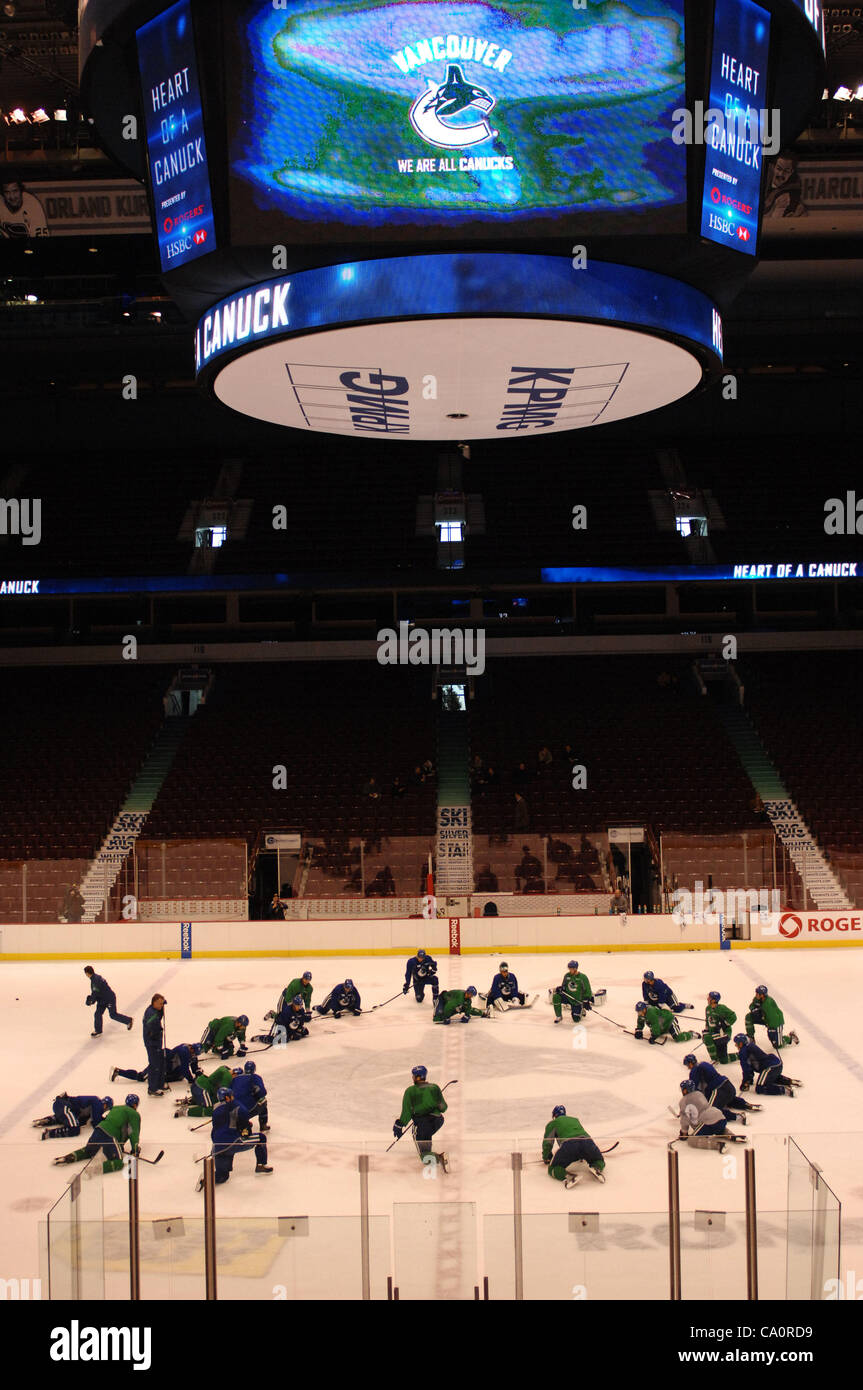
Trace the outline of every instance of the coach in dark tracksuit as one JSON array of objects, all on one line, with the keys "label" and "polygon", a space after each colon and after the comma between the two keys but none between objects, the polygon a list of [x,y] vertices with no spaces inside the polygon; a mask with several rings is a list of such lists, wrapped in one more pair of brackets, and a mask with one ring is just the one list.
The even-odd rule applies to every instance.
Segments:
[{"label": "coach in dark tracksuit", "polygon": [[90,993],[85,1001],[86,1005],[96,1004],[92,1036],[101,1036],[103,1027],[102,1018],[106,1010],[111,1019],[126,1024],[127,1028],[131,1029],[133,1021],[131,1017],[118,1013],[116,995],[104,978],[97,974],[92,966],[86,966],[83,971],[88,978]]},{"label": "coach in dark tracksuit", "polygon": [[163,1095],[165,1084],[165,1056],[163,1042],[163,1033],[165,997],[160,994],[155,994],[145,1012],[143,1022],[143,1038],[148,1060],[148,1072],[147,1077],[148,1095]]}]

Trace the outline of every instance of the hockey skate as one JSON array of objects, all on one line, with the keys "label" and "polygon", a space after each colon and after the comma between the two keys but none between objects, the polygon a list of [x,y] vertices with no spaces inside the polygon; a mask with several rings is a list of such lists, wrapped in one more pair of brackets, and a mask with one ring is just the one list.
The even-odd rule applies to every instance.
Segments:
[{"label": "hockey skate", "polygon": [[257,1163],[255,1169],[255,1174],[268,1174],[274,1172],[271,1165]]},{"label": "hockey skate", "polygon": [[72,1163],[76,1161],[76,1155],[73,1153],[69,1154],[58,1156],[53,1159],[53,1165],[58,1166]]},{"label": "hockey skate", "polygon": [[32,1122],[32,1127],[39,1128],[46,1126],[50,1126],[56,1124],[56,1116],[52,1115],[37,1119]]},{"label": "hockey skate", "polygon": [[604,1173],[591,1166],[589,1170],[594,1179],[603,1184],[606,1182],[606,1177]]},{"label": "hockey skate", "polygon": [[432,1154],[441,1170],[445,1173],[449,1172],[449,1155],[445,1152]]}]

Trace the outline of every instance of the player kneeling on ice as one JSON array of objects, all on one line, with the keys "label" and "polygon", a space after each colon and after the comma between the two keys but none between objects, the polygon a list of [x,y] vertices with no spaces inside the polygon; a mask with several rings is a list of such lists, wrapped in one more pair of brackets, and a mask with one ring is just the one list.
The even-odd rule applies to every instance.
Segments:
[{"label": "player kneeling on ice", "polygon": [[405,981],[402,992],[406,995],[412,986],[417,1002],[423,1003],[426,984],[431,988],[433,1006],[437,1004],[439,993],[439,983],[437,975],[437,963],[424,949],[419,948],[414,956],[407,960],[406,967]]},{"label": "player kneeling on ice", "polygon": [[234,1054],[234,1041],[237,1041],[237,1054],[242,1057],[247,1051],[245,1039],[249,1018],[245,1015],[229,1016],[211,1020],[201,1040],[201,1052],[216,1052],[223,1061]]},{"label": "player kneeling on ice", "polygon": [[649,970],[644,972],[642,984],[642,996],[644,1001],[650,1005],[667,1008],[675,1014],[693,1006],[678,1001],[672,989],[662,980],[656,978],[653,971]]},{"label": "player kneeling on ice", "polygon": [[280,1013],[284,1013],[289,1009],[291,1002],[297,994],[301,994],[306,1012],[311,1009],[312,985],[312,972],[307,970],[302,976],[292,979],[282,992],[277,1003],[275,1010],[268,1012],[265,1016],[266,1020],[276,1019]]},{"label": "player kneeling on ice", "polygon": [[[565,1183],[566,1188],[575,1187],[586,1169],[601,1183],[607,1181],[604,1174],[605,1162],[600,1150],[575,1117],[568,1117],[564,1105],[558,1105],[553,1108],[551,1121],[546,1125],[542,1145],[542,1161],[548,1165],[548,1176]],[[556,1138],[559,1142],[559,1147],[552,1158],[553,1142]]]},{"label": "player kneeling on ice", "polygon": [[450,1024],[455,1013],[461,1014],[461,1023],[468,1023],[472,1016],[485,1017],[485,1010],[473,1008],[471,1001],[477,997],[477,989],[471,985],[465,990],[456,990],[442,991],[438,998],[433,1017],[433,1023]]},{"label": "player kneeling on ice", "polygon": [[270,1129],[268,1121],[267,1090],[262,1078],[257,1073],[256,1063],[247,1059],[242,1070],[234,1068],[231,1087],[235,1100],[245,1107],[251,1119],[258,1118],[260,1131],[264,1132]]},{"label": "player kneeling on ice", "polygon": [[707,1098],[709,1104],[719,1108],[728,1120],[736,1120],[743,1125],[747,1122],[741,1111],[760,1110],[760,1106],[752,1105],[738,1095],[730,1079],[721,1075],[709,1062],[698,1061],[694,1053],[688,1053],[683,1060],[689,1071],[689,1079],[695,1083],[697,1090]]},{"label": "player kneeling on ice", "polygon": [[590,1010],[594,1001],[593,992],[588,977],[583,972],[579,972],[577,961],[571,960],[568,964],[567,971],[560,986],[553,992],[552,1001],[555,1017],[555,1023],[561,1023],[562,1005],[567,1004],[570,1008],[573,1023],[581,1022],[582,1013]]},{"label": "player kneeling on ice", "polygon": [[636,1004],[637,1021],[634,1036],[639,1039],[643,1038],[645,1022],[650,1030],[649,1042],[653,1044],[668,1036],[678,1043],[687,1042],[700,1035],[692,1031],[681,1032],[678,1021],[669,1009],[648,1004],[642,1000]]},{"label": "player kneeling on ice", "polygon": [[727,1119],[721,1110],[710,1104],[707,1099],[698,1089],[695,1082],[691,1078],[680,1083],[681,1097],[678,1107],[680,1122],[679,1138],[689,1138],[692,1128],[692,1137],[701,1136],[726,1135],[730,1138],[737,1137],[727,1131]]},{"label": "player kneeling on ice", "polygon": [[393,1127],[393,1133],[396,1140],[400,1139],[406,1127],[412,1124],[417,1150],[423,1162],[433,1158],[446,1172],[448,1156],[444,1153],[433,1153],[432,1140],[434,1135],[444,1124],[443,1113],[448,1107],[441,1090],[435,1083],[429,1083],[427,1069],[423,1064],[412,1068],[413,1083],[404,1092],[401,1112]]},{"label": "player kneeling on ice", "polygon": [[766,1028],[769,1040],[773,1047],[778,1050],[792,1043],[799,1044],[799,1038],[796,1032],[790,1031],[787,1036],[783,1034],[784,1015],[779,1007],[769,994],[766,985],[761,984],[756,987],[754,997],[750,1004],[744,1022],[746,1033],[750,1039],[754,1039],[754,1026],[761,1023]]},{"label": "player kneeling on ice", "polygon": [[[186,1082],[191,1086],[201,1071],[197,1061],[202,1046],[198,1043],[178,1044],[165,1052],[165,1084]],[[112,1084],[117,1077],[141,1082],[148,1081],[149,1065],[140,1071],[115,1067],[111,1069],[110,1079]]]},{"label": "player kneeling on ice", "polygon": [[703,1038],[711,1062],[719,1061],[723,1065],[728,1064],[728,1046],[731,1039],[733,1026],[738,1016],[729,1008],[720,1002],[721,998],[719,991],[710,991],[707,1000]]},{"label": "player kneeling on ice", "polygon": [[54,1165],[61,1165],[85,1160],[103,1152],[102,1173],[118,1172],[123,1166],[123,1148],[126,1141],[130,1141],[132,1153],[138,1153],[140,1134],[139,1098],[137,1094],[128,1094],[123,1105],[112,1107],[93,1130],[85,1146],[73,1152],[54,1159]]},{"label": "player kneeling on ice", "polygon": [[[201,1072],[191,1084],[191,1103],[185,1113],[190,1117],[205,1117],[211,1115],[214,1109],[219,1089],[232,1083],[232,1074],[230,1069],[225,1066],[220,1066],[208,1077]],[[182,1111],[176,1111],[175,1118],[181,1117]]]},{"label": "player kneeling on ice", "polygon": [[315,1012],[322,1015],[332,1012],[333,1018],[339,1018],[343,1012],[349,1012],[355,1016],[359,1016],[362,1012],[360,996],[352,980],[346,979],[343,983],[336,985],[325,998],[321,1005],[315,1006]]},{"label": "player kneeling on ice", "polygon": [[[234,1158],[238,1153],[254,1149],[256,1160],[255,1174],[271,1173],[273,1168],[267,1165],[267,1141],[253,1138],[249,1113],[244,1105],[238,1102],[229,1087],[221,1087],[218,1092],[217,1103],[212,1119],[212,1149],[215,1162],[215,1183],[220,1184],[227,1182],[231,1175]],[[203,1177],[198,1178],[197,1191],[203,1186]]]},{"label": "player kneeling on ice", "polygon": [[754,1083],[756,1094],[795,1096],[793,1087],[802,1084],[783,1075],[781,1060],[774,1054],[767,1054],[757,1047],[755,1043],[744,1034],[736,1034],[733,1041],[737,1048],[743,1076],[740,1091],[748,1091]]},{"label": "player kneeling on ice", "polygon": [[89,1123],[94,1127],[98,1125],[104,1115],[113,1108],[113,1099],[109,1097],[100,1098],[93,1096],[71,1096],[64,1093],[55,1098],[53,1105],[53,1114],[34,1121],[32,1126],[42,1128],[41,1139],[67,1138],[76,1137],[80,1134],[82,1126]]},{"label": "player kneeling on ice", "polygon": [[516,976],[510,972],[507,962],[501,962],[498,973],[493,977],[492,985],[485,999],[487,1012],[492,1008],[498,1011],[504,1011],[514,1007],[528,1007],[525,994],[519,990],[518,983]]}]

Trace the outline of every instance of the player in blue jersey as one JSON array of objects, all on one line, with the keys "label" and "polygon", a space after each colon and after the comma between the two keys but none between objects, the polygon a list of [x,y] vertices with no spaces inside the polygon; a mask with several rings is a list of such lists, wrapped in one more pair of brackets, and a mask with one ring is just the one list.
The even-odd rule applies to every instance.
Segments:
[{"label": "player in blue jersey", "polygon": [[671,987],[662,980],[656,978],[653,971],[648,970],[644,972],[642,984],[642,998],[649,1004],[659,1007],[666,1007],[674,1013],[679,1013],[687,1009],[692,1008],[692,1004],[680,1003]]},{"label": "player in blue jersey", "polygon": [[89,1123],[94,1127],[99,1124],[103,1116],[112,1108],[114,1103],[112,1097],[80,1096],[71,1096],[64,1093],[54,1098],[52,1115],[40,1118],[32,1123],[34,1127],[42,1128],[41,1139],[76,1137],[80,1134],[82,1126]]},{"label": "player in blue jersey", "polygon": [[248,1059],[241,1070],[235,1068],[231,1088],[235,1100],[246,1108],[251,1120],[258,1119],[260,1132],[264,1132],[270,1129],[268,1121],[267,1089],[263,1080],[257,1072],[256,1064]]},{"label": "player in blue jersey", "polygon": [[334,1018],[339,1018],[345,1012],[349,1012],[355,1016],[359,1016],[362,1012],[360,995],[351,979],[347,979],[335,986],[326,996],[320,1005],[314,1007],[314,1011],[320,1015],[324,1015],[331,1012]]},{"label": "player in blue jersey", "polygon": [[437,963],[424,949],[420,948],[415,955],[407,960],[403,994],[407,994],[412,986],[417,1002],[423,1002],[426,984],[431,988],[433,1006],[437,1004],[439,993],[439,984],[437,974]]}]

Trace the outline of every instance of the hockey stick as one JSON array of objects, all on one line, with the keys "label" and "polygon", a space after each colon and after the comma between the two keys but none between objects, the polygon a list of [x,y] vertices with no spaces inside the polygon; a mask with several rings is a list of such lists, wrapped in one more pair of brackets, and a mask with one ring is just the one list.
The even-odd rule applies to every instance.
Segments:
[{"label": "hockey stick", "polygon": [[[406,1126],[400,1136],[391,1143],[385,1151],[385,1153],[389,1153],[392,1148],[397,1144],[407,1131],[408,1127]],[[451,1080],[444,1085],[441,1089],[441,1094],[450,1086],[454,1084],[458,1084],[458,1080]],[[415,1122],[413,1119],[410,1126],[412,1131],[415,1127]]]},{"label": "hockey stick", "polygon": [[373,1006],[369,1009],[361,1011],[364,1013],[371,1013],[383,1007],[392,1002],[396,999],[403,996],[403,991],[400,990],[396,996],[393,996],[389,999]]},{"label": "hockey stick", "polygon": [[138,1161],[150,1164],[154,1166],[160,1162],[164,1155],[164,1150],[160,1150],[156,1158],[152,1159],[145,1158],[141,1155],[131,1155],[137,1158]]}]

